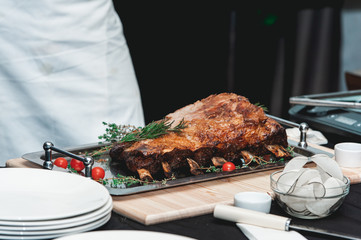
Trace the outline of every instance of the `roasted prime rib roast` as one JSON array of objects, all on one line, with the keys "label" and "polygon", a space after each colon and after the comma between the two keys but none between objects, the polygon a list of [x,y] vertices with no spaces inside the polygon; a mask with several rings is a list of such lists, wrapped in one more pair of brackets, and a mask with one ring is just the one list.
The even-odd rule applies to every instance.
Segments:
[{"label": "roasted prime rib roast", "polygon": [[169,178],[175,170],[187,171],[194,175],[202,174],[201,166],[220,165],[227,161],[232,161],[242,158],[247,164],[256,156],[262,156],[270,154],[278,158],[289,158],[291,154],[285,149],[288,145],[285,129],[274,120],[266,116],[262,108],[250,103],[247,98],[231,93],[213,95],[186,106],[166,116],[166,120],[173,121],[173,127],[183,120],[188,126],[179,133],[171,132],[158,138],[142,140],[137,142],[125,142],[115,144],[110,151],[110,156],[113,161],[125,164],[131,172],[138,173],[140,178],[144,180],[153,180],[153,176],[160,174]]}]

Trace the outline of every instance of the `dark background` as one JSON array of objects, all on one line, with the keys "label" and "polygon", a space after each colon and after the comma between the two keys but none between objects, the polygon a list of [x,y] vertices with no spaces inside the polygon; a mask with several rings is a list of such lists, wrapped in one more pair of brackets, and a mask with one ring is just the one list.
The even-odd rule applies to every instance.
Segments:
[{"label": "dark background", "polygon": [[[167,114],[179,108],[216,93],[227,92],[233,92],[247,97],[253,103],[259,103],[271,110],[277,105],[282,105],[282,109],[275,114],[288,119],[288,98],[295,93],[290,90],[293,86],[294,76],[296,66],[294,62],[296,52],[298,21],[299,13],[304,10],[311,10],[316,12],[314,34],[310,34],[309,42],[317,42],[318,34],[323,28],[317,13],[323,9],[335,9],[336,14],[332,19],[331,27],[335,30],[334,37],[329,39],[335,56],[327,55],[324,60],[335,59],[327,66],[326,71],[332,73],[333,79],[327,79],[327,84],[321,83],[323,88],[315,89],[316,93],[337,90],[338,70],[339,9],[342,5],[342,1],[305,1],[298,3],[292,1],[252,1],[252,3],[240,1],[226,1],[221,4],[217,1],[212,4],[197,4],[188,2],[146,1],[135,1],[126,4],[121,1],[114,0],[115,7],[123,24],[124,31],[133,61],[141,93],[146,123],[163,118]],[[275,86],[280,89],[282,99],[276,104],[272,102],[272,97],[280,94],[271,89]],[[311,47],[306,50],[309,58],[313,58],[317,50]],[[299,93],[306,94],[312,93],[312,87],[307,86]],[[317,71],[315,62],[306,60],[312,71]],[[281,83],[274,82],[277,76],[283,78]],[[304,76],[305,81],[310,81],[312,86],[313,79]],[[283,56],[281,64],[278,56]]]},{"label": "dark background", "polygon": [[[193,3],[161,2],[143,2],[135,1],[131,4],[114,0],[116,9],[120,16],[133,60],[142,96],[144,111],[147,122],[159,119],[178,108],[214,93],[229,91],[246,96],[254,103],[259,101],[271,110],[275,107],[271,97],[277,96],[273,88],[280,88],[282,110],[278,113],[283,117],[288,117],[288,97],[303,94],[329,92],[338,90],[339,70],[340,12],[343,1],[253,1],[223,2],[198,6]],[[232,223],[215,219],[211,214],[147,227],[118,215],[114,214],[111,219],[101,230],[114,229],[128,229],[162,231],[185,235],[199,239],[247,239]],[[313,221],[294,219],[295,223],[303,224],[351,234],[359,235],[359,227],[360,204],[361,184],[351,186],[352,191],[339,210],[331,217]],[[336,239],[309,233],[301,233],[309,239]],[[282,215],[280,208],[273,203],[271,213]]]}]

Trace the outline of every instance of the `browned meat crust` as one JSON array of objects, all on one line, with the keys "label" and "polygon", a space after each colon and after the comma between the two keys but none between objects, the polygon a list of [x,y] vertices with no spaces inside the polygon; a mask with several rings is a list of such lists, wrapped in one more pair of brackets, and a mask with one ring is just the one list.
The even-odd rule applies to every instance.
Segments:
[{"label": "browned meat crust", "polygon": [[[124,161],[129,170],[135,173],[140,169],[144,169],[148,170],[150,174],[157,174],[166,170],[169,174],[169,168],[173,169],[186,168],[190,169],[187,158],[193,159],[200,166],[208,166],[212,164],[212,157],[222,157],[229,161],[233,161],[242,157],[242,151],[246,150],[255,155],[269,154],[270,153],[266,146],[271,145],[287,147],[287,137],[284,128],[274,120],[265,115],[263,109],[250,103],[247,98],[231,93],[223,93],[216,95],[212,95],[206,98],[184,107],[166,116],[166,119],[174,121],[173,125],[178,124],[183,118],[189,126],[180,133],[170,133],[156,139],[150,139],[132,143],[120,143],[111,148],[110,155],[113,161]],[[162,164],[162,162],[167,162],[167,164]],[[168,169],[163,169],[165,165]]]}]

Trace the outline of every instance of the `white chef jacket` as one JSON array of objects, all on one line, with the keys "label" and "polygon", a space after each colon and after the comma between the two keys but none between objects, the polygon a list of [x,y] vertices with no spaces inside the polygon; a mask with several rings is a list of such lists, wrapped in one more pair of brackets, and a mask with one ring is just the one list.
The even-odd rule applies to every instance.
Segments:
[{"label": "white chef jacket", "polygon": [[43,143],[50,140],[57,148],[97,142],[97,137],[105,132],[102,122],[143,126],[144,120],[140,94],[133,67],[120,20],[115,11],[111,0],[38,0],[34,1],[24,0],[2,0],[0,4],[0,165],[4,165],[6,160],[21,156],[25,153],[42,150]]}]

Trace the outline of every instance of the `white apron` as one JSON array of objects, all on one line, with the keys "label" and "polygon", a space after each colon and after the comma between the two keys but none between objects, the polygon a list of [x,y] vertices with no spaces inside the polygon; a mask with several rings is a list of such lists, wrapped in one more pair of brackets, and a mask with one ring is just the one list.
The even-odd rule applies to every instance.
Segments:
[{"label": "white apron", "polygon": [[4,165],[7,159],[19,157],[26,152],[41,151],[44,141],[51,141],[58,147],[63,147],[97,142],[98,138],[105,130],[102,122],[143,126],[144,120],[140,94],[128,49],[120,20],[115,11],[111,0],[39,0],[35,1],[23,0],[1,0],[0,5],[0,165]]}]

